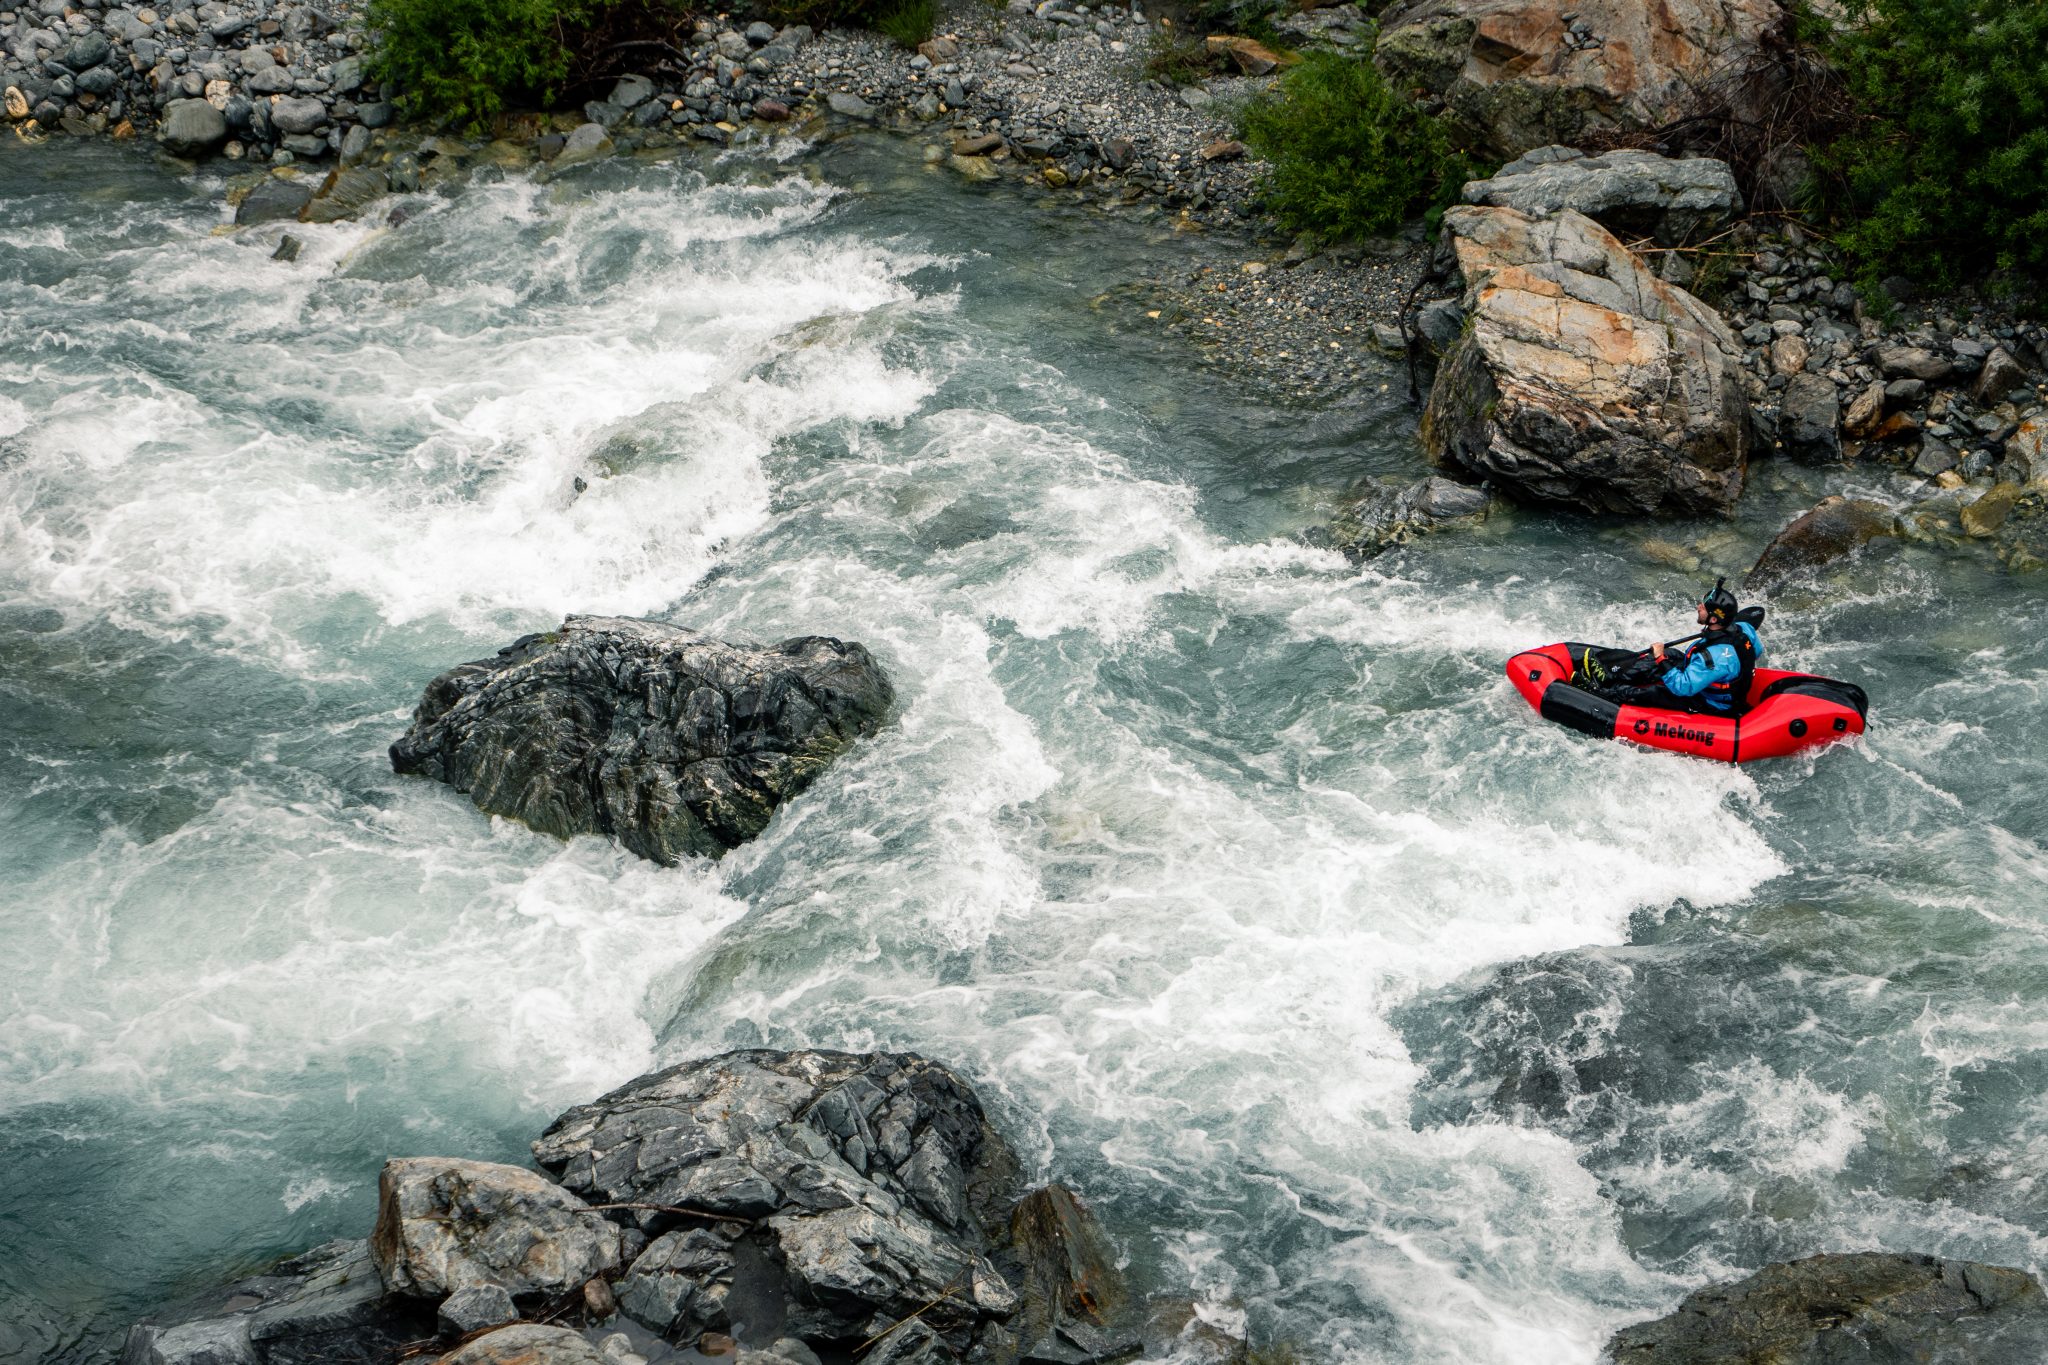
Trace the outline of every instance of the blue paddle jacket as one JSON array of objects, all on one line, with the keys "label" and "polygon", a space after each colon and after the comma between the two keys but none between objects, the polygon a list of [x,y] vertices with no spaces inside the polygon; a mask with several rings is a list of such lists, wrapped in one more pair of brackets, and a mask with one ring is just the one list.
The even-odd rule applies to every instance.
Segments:
[{"label": "blue paddle jacket", "polygon": [[[1719,642],[1704,648],[1696,646],[1686,652],[1681,663],[1666,670],[1662,678],[1663,685],[1673,694],[1682,697],[1693,697],[1705,693],[1705,701],[1719,710],[1731,710],[1732,684],[1742,675],[1741,663],[1735,647]],[[1746,622],[1738,622],[1735,627],[1748,637],[1759,665],[1763,658],[1763,648],[1757,632]]]}]

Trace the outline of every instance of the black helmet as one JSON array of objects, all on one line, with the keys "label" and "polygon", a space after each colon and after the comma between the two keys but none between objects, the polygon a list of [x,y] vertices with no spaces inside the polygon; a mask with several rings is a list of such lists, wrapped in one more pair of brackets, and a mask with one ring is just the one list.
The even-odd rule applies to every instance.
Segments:
[{"label": "black helmet", "polygon": [[1725,587],[1725,577],[1718,578],[1715,585],[1701,600],[1701,604],[1706,608],[1709,626],[1725,627],[1734,620],[1738,607],[1737,598]]}]

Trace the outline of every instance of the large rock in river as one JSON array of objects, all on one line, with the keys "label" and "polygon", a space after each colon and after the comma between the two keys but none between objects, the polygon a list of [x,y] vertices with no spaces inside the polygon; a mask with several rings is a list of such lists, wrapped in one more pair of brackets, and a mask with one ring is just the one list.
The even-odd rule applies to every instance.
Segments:
[{"label": "large rock in river", "polygon": [[396,771],[433,777],[466,792],[478,807],[559,836],[607,833],[639,855],[670,864],[689,854],[719,854],[761,832],[779,804],[807,788],[833,756],[880,727],[893,701],[892,684],[862,645],[811,635],[760,648],[721,643],[680,627],[624,618],[570,617],[558,632],[524,637],[492,658],[460,665],[430,682],[408,730],[390,749]]},{"label": "large rock in river", "polygon": [[386,1292],[366,1241],[333,1242],[281,1263],[259,1275],[230,1284],[159,1313],[131,1329],[121,1357],[122,1365],[292,1365],[313,1360],[332,1365],[382,1365],[397,1358],[405,1344],[434,1334],[432,1308]]},{"label": "large rock in river", "polygon": [[1654,128],[1688,111],[1700,88],[1750,64],[1765,35],[1787,22],[1776,0],[1407,0],[1385,11],[1374,58],[1390,77],[1441,102],[1450,121],[1476,148],[1503,161],[1548,144],[1576,144],[1592,132]]},{"label": "large rock in river", "polygon": [[1614,1365],[1739,1365],[1746,1361],[1773,1365],[1844,1365],[1848,1362],[1914,1362],[1918,1365],[1988,1365],[2048,1360],[2048,1297],[2027,1271],[1927,1256],[1869,1252],[1819,1256],[1768,1266],[1743,1280],[1698,1290],[1667,1317],[1625,1329],[1611,1338],[1605,1358]]},{"label": "large rock in river", "polygon": [[1835,495],[1824,499],[1792,522],[1770,542],[1746,576],[1743,586],[1753,589],[1769,589],[1803,573],[1844,558],[1876,540],[1899,537],[1903,529],[1898,515],[1881,503]]},{"label": "large rock in river", "polygon": [[1432,458],[1452,471],[1527,498],[1608,512],[1694,515],[1728,510],[1740,495],[1753,436],[1738,341],[1712,308],[1661,279],[1599,224],[1572,210],[1538,218],[1509,208],[1461,206],[1448,211],[1443,219],[1463,280],[1467,329],[1441,360],[1424,414],[1421,433]]},{"label": "large rock in river", "polygon": [[[1013,1315],[1020,1298],[989,1258],[1016,1190],[1019,1165],[968,1087],[949,1070],[915,1055],[743,1051],[658,1072],[561,1116],[534,1145],[535,1158],[568,1189],[596,1203],[643,1205],[631,1215],[655,1239],[617,1287],[621,1308],[649,1328],[683,1341],[706,1329],[729,1330],[732,1295],[786,1299],[785,1330],[807,1341],[859,1343],[875,1313],[897,1320],[915,1311],[960,1350],[980,1326]],[[758,1227],[767,1245],[750,1255],[741,1231]],[[712,1218],[708,1227],[674,1211],[687,1209]],[[749,1271],[773,1288],[745,1285]]]}]

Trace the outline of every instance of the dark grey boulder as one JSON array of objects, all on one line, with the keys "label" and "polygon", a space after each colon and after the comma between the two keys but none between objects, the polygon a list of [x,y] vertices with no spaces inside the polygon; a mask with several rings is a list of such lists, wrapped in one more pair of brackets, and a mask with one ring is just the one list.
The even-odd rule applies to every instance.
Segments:
[{"label": "dark grey boulder", "polygon": [[307,135],[327,122],[329,117],[327,108],[319,99],[310,97],[290,97],[279,99],[270,106],[269,116],[272,123],[282,133],[293,135]]},{"label": "dark grey boulder", "polygon": [[314,1359],[338,1365],[361,1365],[393,1359],[403,1344],[433,1334],[432,1307],[387,1296],[365,1240],[334,1242],[286,1261],[259,1276],[248,1278],[159,1314],[129,1330],[121,1365],[278,1365]]},{"label": "dark grey boulder", "polygon": [[965,1349],[980,1329],[1015,1314],[1020,1298],[989,1258],[1004,1234],[1019,1165],[968,1087],[950,1071],[915,1054],[740,1051],[655,1073],[560,1117],[532,1148],[541,1166],[590,1203],[653,1205],[627,1213],[645,1231],[661,1235],[637,1258],[619,1288],[622,1311],[676,1341],[719,1327],[733,1295],[785,1303],[784,1330],[810,1343],[858,1344],[882,1325],[917,1313],[955,1349]]},{"label": "dark grey boulder", "polygon": [[1513,208],[1535,217],[1569,208],[1584,214],[1617,233],[1631,237],[1652,237],[1667,245],[1683,244],[1721,225],[1741,210],[1742,203],[1733,172],[1726,163],[1709,158],[1673,159],[1646,151],[1620,150],[1591,156],[1567,146],[1540,147],[1501,167],[1491,178],[1463,185],[1465,203]]},{"label": "dark grey boulder", "polygon": [[237,208],[235,221],[239,225],[253,225],[276,221],[296,221],[312,195],[314,188],[303,180],[272,178],[256,186]]},{"label": "dark grey boulder", "polygon": [[511,1294],[498,1284],[471,1286],[456,1290],[440,1303],[435,1317],[443,1337],[455,1338],[518,1320],[519,1315]]},{"label": "dark grey boulder", "polygon": [[2048,1298],[2027,1271],[1921,1255],[1866,1252],[1824,1255],[1768,1266],[1745,1279],[1696,1291],[1670,1316],[1624,1329],[1611,1339],[1605,1358],[1614,1365],[1739,1365],[1743,1362],[1768,1362],[1772,1365],[1846,1365],[1850,1362],[1913,1362],[1917,1365],[2016,1365],[2048,1359]]},{"label": "dark grey boulder", "polygon": [[1748,588],[1772,588],[1798,574],[1840,560],[1876,540],[1900,536],[1902,528],[1897,515],[1883,504],[1831,495],[1791,523],[1771,541],[1743,581]]},{"label": "dark grey boulder", "polygon": [[1833,461],[1840,458],[1841,405],[1835,385],[1823,376],[1801,372],[1791,377],[1779,397],[1778,434],[1786,453],[1798,459],[1811,462]]},{"label": "dark grey boulder", "polygon": [[310,223],[328,223],[355,218],[367,205],[389,193],[389,178],[382,169],[363,166],[350,166],[334,170],[327,175],[318,189],[304,205],[300,214],[301,220]]},{"label": "dark grey boulder", "polygon": [[559,837],[588,833],[608,834],[639,855],[670,865],[686,855],[717,855],[759,834],[780,804],[807,788],[834,756],[880,728],[893,702],[893,688],[874,657],[860,645],[812,635],[757,648],[721,643],[680,627],[623,618],[570,617],[559,631],[525,637],[491,658],[457,666],[430,683],[407,732],[390,749],[395,771],[432,777],[467,793],[481,810],[514,818]]},{"label": "dark grey boulder", "polygon": [[177,157],[192,158],[207,154],[226,140],[228,128],[224,114],[205,99],[183,99],[172,102],[165,108],[159,128],[159,138],[166,151]]}]

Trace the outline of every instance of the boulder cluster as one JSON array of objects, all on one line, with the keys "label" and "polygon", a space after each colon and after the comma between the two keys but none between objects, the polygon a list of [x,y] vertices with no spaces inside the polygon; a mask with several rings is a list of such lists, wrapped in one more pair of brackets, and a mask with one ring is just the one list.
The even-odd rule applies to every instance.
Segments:
[{"label": "boulder cluster", "polygon": [[644,1365],[652,1342],[738,1358],[739,1365],[812,1365],[856,1351],[887,1364],[1088,1365],[1136,1353],[1127,1296],[1111,1245],[1085,1204],[1061,1185],[1022,1190],[1019,1163],[969,1087],[950,1070],[914,1054],[739,1051],[650,1074],[559,1117],[533,1145],[536,1169],[449,1157],[394,1157],[380,1174],[378,1214],[367,1240],[333,1243],[136,1325],[124,1350],[125,1365],[276,1365],[305,1360],[385,1362],[429,1344],[446,1365]]}]

